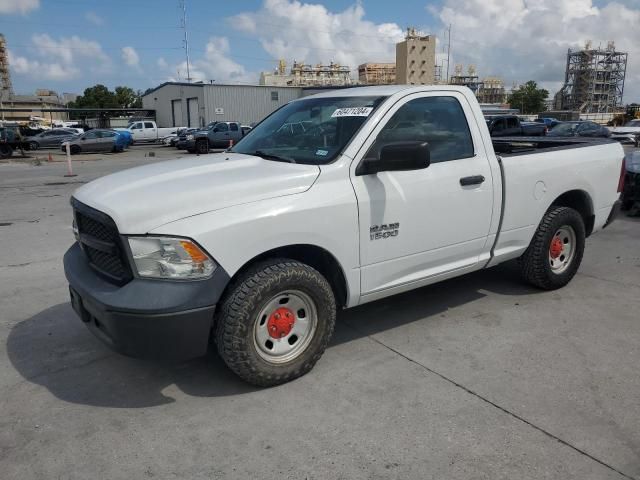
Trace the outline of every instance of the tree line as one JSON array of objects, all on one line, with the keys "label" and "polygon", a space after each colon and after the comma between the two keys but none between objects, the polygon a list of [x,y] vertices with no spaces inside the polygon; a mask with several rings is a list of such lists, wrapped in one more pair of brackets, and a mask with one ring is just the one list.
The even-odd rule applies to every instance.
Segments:
[{"label": "tree line", "polygon": [[142,108],[142,97],[143,93],[141,90],[135,91],[131,88],[126,86],[117,86],[114,91],[109,90],[105,85],[98,84],[84,90],[83,94],[79,96],[73,101],[68,104],[68,108]]}]

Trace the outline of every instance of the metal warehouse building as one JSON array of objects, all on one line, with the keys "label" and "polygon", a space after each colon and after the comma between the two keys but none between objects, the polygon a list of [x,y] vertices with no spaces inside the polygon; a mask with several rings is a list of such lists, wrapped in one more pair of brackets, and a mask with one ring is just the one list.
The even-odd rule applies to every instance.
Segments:
[{"label": "metal warehouse building", "polygon": [[237,121],[247,125],[257,122],[279,107],[304,95],[302,87],[284,87],[245,85],[231,85],[195,83],[165,82],[142,96],[143,108],[156,110],[156,120],[161,127],[185,126],[190,127],[199,127],[213,121]]}]

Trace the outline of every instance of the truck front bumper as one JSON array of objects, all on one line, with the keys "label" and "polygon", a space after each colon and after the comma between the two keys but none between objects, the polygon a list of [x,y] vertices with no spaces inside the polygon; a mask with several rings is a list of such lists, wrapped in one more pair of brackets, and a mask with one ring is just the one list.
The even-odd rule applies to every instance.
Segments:
[{"label": "truck front bumper", "polygon": [[98,338],[115,351],[132,357],[179,360],[183,360],[204,355],[207,351],[215,307],[230,278],[220,266],[209,279],[194,281],[176,281],[135,278],[123,286],[117,286],[104,279],[93,270],[79,245],[75,244],[64,255],[64,267],[69,286],[72,306],[83,322]]},{"label": "truck front bumper", "polygon": [[196,146],[196,144],[195,140],[186,140],[178,142],[178,147],[179,149],[188,150],[194,150]]}]

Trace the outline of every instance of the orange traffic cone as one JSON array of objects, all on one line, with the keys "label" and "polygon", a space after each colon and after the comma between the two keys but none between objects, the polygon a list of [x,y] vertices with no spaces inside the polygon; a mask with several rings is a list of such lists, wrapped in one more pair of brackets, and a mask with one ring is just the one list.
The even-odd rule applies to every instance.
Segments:
[{"label": "orange traffic cone", "polygon": [[233,146],[233,139],[230,139],[229,142],[229,148],[232,148]]},{"label": "orange traffic cone", "polygon": [[48,160],[46,161],[50,162],[53,162],[52,155],[50,151],[48,154]]}]

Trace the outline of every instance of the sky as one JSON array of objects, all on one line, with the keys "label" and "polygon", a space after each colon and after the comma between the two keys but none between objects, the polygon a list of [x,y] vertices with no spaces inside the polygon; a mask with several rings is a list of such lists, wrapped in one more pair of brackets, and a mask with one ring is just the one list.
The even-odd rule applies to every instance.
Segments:
[{"label": "sky", "polygon": [[[295,60],[313,64],[335,62],[350,66],[355,78],[357,66],[365,62],[394,62],[396,42],[401,40],[408,26],[438,37],[437,63],[444,62],[447,39],[444,32],[452,24],[450,72],[457,64],[474,65],[480,76],[501,76],[508,86],[534,79],[553,94],[563,85],[567,48],[581,48],[589,39],[595,47],[614,40],[618,49],[629,53],[624,102],[640,102],[640,0],[406,0],[391,2],[387,0],[253,0],[233,1],[211,0],[186,0],[190,53],[190,75],[193,79],[221,83],[257,83],[260,71],[274,70],[280,57],[290,65]],[[180,0],[0,0],[0,31],[6,38],[15,93],[32,93],[40,87],[60,92],[80,93],[88,87],[100,82],[112,88],[120,84],[143,90],[169,80],[183,80],[187,77]]]}]

